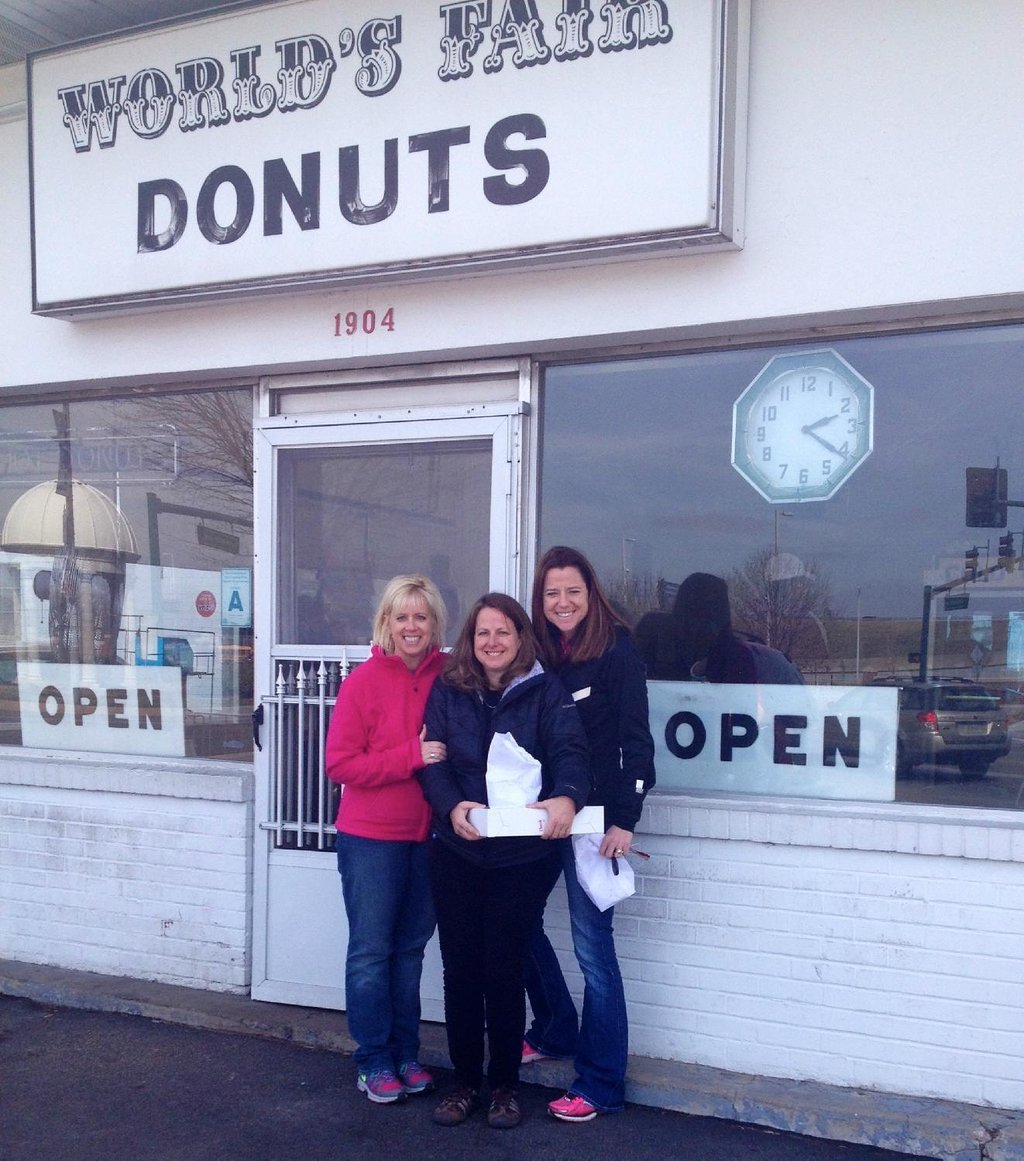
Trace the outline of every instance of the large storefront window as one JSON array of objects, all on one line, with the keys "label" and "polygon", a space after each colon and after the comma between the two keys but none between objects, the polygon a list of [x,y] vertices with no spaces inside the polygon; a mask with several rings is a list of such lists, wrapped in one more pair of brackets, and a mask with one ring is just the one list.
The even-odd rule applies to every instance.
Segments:
[{"label": "large storefront window", "polygon": [[56,749],[175,756],[244,757],[251,751],[249,718],[252,706],[252,527],[251,392],[236,390],[10,406],[0,411],[0,744]]},{"label": "large storefront window", "polygon": [[[727,581],[734,626],[785,652],[801,669],[808,686],[899,688],[895,796],[900,800],[1002,808],[1024,808],[1024,570],[1024,420],[1017,402],[1019,369],[1024,361],[1024,327],[1001,327],[552,367],[544,379],[541,544],[574,543],[592,556],[611,594],[634,623],[651,612],[669,629],[680,581],[694,573],[710,573]],[[984,495],[968,525],[967,468],[983,468],[998,485],[1005,470],[1008,525],[996,513],[985,528]],[[694,672],[671,672],[672,659],[647,651],[653,678],[689,681]],[[838,764],[835,778],[856,776]]]}]

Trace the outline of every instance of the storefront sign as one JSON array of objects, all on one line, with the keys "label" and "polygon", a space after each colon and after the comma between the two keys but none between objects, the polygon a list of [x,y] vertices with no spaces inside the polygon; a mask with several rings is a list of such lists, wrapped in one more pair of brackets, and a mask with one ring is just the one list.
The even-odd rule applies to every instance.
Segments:
[{"label": "storefront sign", "polygon": [[780,685],[737,685],[649,681],[651,727],[656,749],[658,788],[742,792],[768,795],[880,801],[894,801],[897,724],[897,689],[883,688]]},{"label": "storefront sign", "polygon": [[[71,474],[77,481],[91,483],[172,483],[178,474],[179,440],[174,428],[168,424],[151,424],[144,436],[99,429],[86,429],[67,442]],[[0,433],[0,476],[5,484],[32,484],[57,477],[60,470],[61,441],[51,432]]]},{"label": "storefront sign", "polygon": [[652,253],[687,246],[738,246],[748,0],[463,0],[435,6],[400,0],[398,12],[367,1],[304,0],[247,7],[31,57],[29,80],[35,310],[58,314],[383,277],[402,278],[503,265]]},{"label": "storefront sign", "polygon": [[145,667],[47,663],[19,660],[17,670],[23,747],[94,752],[123,752],[141,755],[185,756],[182,677],[179,667]]}]

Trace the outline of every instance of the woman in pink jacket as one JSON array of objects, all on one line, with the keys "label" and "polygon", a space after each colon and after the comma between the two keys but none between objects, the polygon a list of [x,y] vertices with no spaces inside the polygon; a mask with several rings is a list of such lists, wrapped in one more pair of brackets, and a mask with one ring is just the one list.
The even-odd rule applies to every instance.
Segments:
[{"label": "woman in pink jacket", "polygon": [[446,659],[441,651],[446,613],[437,587],[423,576],[396,576],[386,585],[374,622],[372,657],[357,667],[340,687],[326,742],[327,773],[344,787],[336,822],[336,849],[349,930],[346,970],[347,1013],[350,1032],[356,1041],[357,1087],[376,1103],[390,1103],[432,1088],[432,1076],[419,1065],[420,980],[424,950],[435,926],[426,856],[430,814],[415,772],[447,756],[443,743],[427,741],[422,725],[427,696]]}]

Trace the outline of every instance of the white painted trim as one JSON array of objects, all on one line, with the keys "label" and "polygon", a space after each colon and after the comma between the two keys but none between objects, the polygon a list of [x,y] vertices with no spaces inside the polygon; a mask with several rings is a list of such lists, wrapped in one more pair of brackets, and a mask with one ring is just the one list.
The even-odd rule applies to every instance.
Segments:
[{"label": "white painted trim", "polygon": [[842,850],[863,850],[915,855],[944,856],[1024,863],[1024,832],[1019,811],[973,810],[908,803],[885,804],[718,795],[661,795],[655,792],[647,798],[638,833],[678,837],[705,838]]},{"label": "white painted trim", "polygon": [[37,750],[6,746],[0,748],[0,763],[3,767],[2,784],[14,786],[30,786],[115,793],[137,794],[231,802],[250,802],[253,796],[254,774],[250,763],[221,762],[200,758],[164,759],[145,755],[105,754]]}]

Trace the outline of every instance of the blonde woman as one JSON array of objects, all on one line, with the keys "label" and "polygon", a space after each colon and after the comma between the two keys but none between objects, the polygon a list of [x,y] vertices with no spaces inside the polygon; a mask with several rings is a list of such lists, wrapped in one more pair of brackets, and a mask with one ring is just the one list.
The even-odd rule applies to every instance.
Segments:
[{"label": "blonde woman", "polygon": [[389,1104],[433,1087],[433,1077],[419,1064],[420,982],[424,949],[435,927],[427,858],[430,813],[416,776],[419,770],[446,757],[444,744],[427,740],[422,724],[428,694],[445,661],[442,646],[446,616],[444,604],[435,584],[421,575],[395,576],[386,586],[373,623],[372,655],[341,684],[328,735],[325,752],[328,777],[344,787],[337,818],[337,856],[349,929],[346,969],[347,1014],[350,1031],[356,1042],[357,1086],[374,1103]]}]

